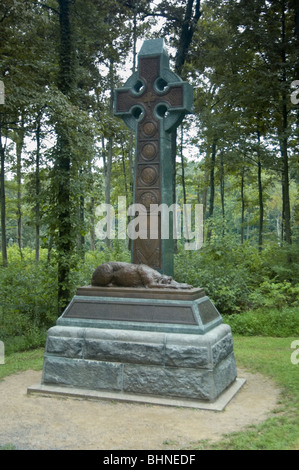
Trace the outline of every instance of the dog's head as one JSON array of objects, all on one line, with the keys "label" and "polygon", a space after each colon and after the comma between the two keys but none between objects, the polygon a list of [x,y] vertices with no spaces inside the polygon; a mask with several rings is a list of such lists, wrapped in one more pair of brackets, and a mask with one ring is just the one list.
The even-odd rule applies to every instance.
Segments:
[{"label": "dog's head", "polygon": [[159,280],[159,283],[164,285],[168,285],[172,283],[173,282],[173,278],[169,276],[163,275],[162,274]]}]

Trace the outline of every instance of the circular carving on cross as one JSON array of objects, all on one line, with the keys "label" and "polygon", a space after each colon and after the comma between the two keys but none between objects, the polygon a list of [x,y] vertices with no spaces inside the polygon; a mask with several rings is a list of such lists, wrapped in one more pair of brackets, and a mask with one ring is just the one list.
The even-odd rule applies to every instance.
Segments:
[{"label": "circular carving on cross", "polygon": [[155,123],[151,122],[146,122],[143,126],[142,131],[143,129],[144,134],[148,136],[153,136],[155,133],[157,129]]},{"label": "circular carving on cross", "polygon": [[157,204],[158,202],[157,196],[152,192],[148,191],[143,193],[142,193],[140,197],[140,203],[143,204],[149,211],[151,203],[152,204]]},{"label": "circular carving on cross", "polygon": [[157,151],[156,146],[152,143],[148,143],[144,145],[141,152],[142,153],[142,157],[147,160],[152,160],[156,155]]},{"label": "circular carving on cross", "polygon": [[158,177],[158,174],[156,169],[152,167],[146,167],[142,170],[141,175],[141,179],[144,184],[149,185],[153,185],[156,181]]}]

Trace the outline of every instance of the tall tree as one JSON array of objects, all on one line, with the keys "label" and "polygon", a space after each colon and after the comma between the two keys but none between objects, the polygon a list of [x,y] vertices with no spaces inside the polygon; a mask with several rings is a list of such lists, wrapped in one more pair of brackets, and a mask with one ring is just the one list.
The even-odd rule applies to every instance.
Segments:
[{"label": "tall tree", "polygon": [[[284,227],[284,239],[291,244],[291,222],[289,189],[290,183],[290,136],[293,131],[294,113],[291,112],[289,94],[290,84],[293,78],[293,66],[297,52],[294,37],[294,16],[286,1],[274,0],[270,2],[262,0],[243,0],[239,2],[216,0],[209,0],[204,4],[200,35],[196,34],[198,41],[196,46],[197,54],[192,56],[192,65],[197,65],[197,75],[202,73],[205,83],[211,83],[217,90],[217,109],[221,103],[226,104],[225,112],[231,123],[235,141],[238,141],[237,133],[239,127],[239,138],[247,140],[250,149],[258,132],[259,136],[258,140],[263,143],[262,148],[275,144],[279,149],[281,158],[267,162],[263,160],[265,155],[264,149],[257,160],[259,201],[259,244],[262,245],[263,222],[264,218],[262,177],[263,165],[276,169],[282,175]],[[255,147],[255,157],[257,153],[258,143]]]},{"label": "tall tree", "polygon": [[[71,196],[71,161],[72,155],[71,144],[66,123],[58,121],[56,125],[57,139],[57,154],[56,158],[57,182],[57,220],[59,233],[57,241],[58,259],[58,299],[60,311],[64,308],[71,296],[69,276],[70,276],[70,261],[72,257],[74,242],[74,238],[72,233],[71,210],[71,204],[70,200]],[[72,0],[58,0],[59,10],[59,28],[60,36],[58,87],[61,93],[71,101],[75,85],[75,55],[74,40],[71,27],[71,9],[74,6]]]},{"label": "tall tree", "polygon": [[175,70],[178,75],[181,76],[183,72],[183,67],[185,63],[188,59],[188,54],[190,51],[192,40],[200,18],[201,16],[201,0],[188,0],[185,2],[185,10],[184,15],[180,22],[180,26],[178,42],[177,51],[175,59]]},{"label": "tall tree", "polygon": [[7,252],[6,229],[6,209],[5,186],[5,148],[6,146],[4,142],[3,143],[2,126],[0,122],[0,152],[1,164],[0,171],[1,169],[0,178],[0,196],[1,218],[1,243],[2,259],[2,263],[3,267],[7,267]]},{"label": "tall tree", "polygon": [[[20,195],[20,175],[21,165],[20,158],[23,146],[24,122],[24,114],[26,109],[32,101],[34,94],[34,88],[37,83],[38,74],[32,64],[36,64],[40,60],[35,54],[35,49],[31,42],[34,29],[34,23],[31,15],[32,11],[30,2],[23,2],[19,0],[7,0],[0,5],[0,55],[1,59],[0,66],[0,79],[5,85],[5,99],[4,104],[0,105],[0,141],[1,164],[1,231],[3,264],[7,266],[6,231],[6,198],[5,190],[6,178],[5,174],[6,140],[10,138],[15,139],[17,146],[18,164],[15,165],[18,169],[19,189]],[[21,245],[21,222],[20,197],[18,197],[19,241]]]},{"label": "tall tree", "polygon": [[[296,61],[296,44],[294,36],[293,15],[286,0],[273,0],[272,2],[251,0],[246,2],[242,1],[230,10],[233,20],[238,22],[239,33],[235,38],[245,39],[246,43],[255,53],[253,66],[258,74],[263,77],[263,99],[268,98],[267,106],[270,113],[270,123],[276,130],[276,137],[279,143],[281,158],[281,169],[282,179],[284,234],[285,241],[290,245],[292,241],[291,230],[291,219],[289,185],[290,187],[289,160],[290,156],[289,137],[291,130],[292,120],[289,95],[290,85],[293,79],[293,65]],[[255,102],[256,114],[263,112],[260,99],[255,92],[257,98]],[[270,129],[268,125],[267,134],[270,135]]]},{"label": "tall tree", "polygon": [[23,246],[23,232],[22,209],[22,154],[24,146],[25,131],[24,112],[22,112],[19,120],[20,124],[16,127],[12,137],[15,142],[16,148],[16,165],[17,191],[17,239],[21,258],[23,258],[23,254],[22,250]]}]

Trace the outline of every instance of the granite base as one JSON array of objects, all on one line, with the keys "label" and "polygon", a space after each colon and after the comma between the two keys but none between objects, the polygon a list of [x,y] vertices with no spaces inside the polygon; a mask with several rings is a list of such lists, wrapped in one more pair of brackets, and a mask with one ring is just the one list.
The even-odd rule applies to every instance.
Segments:
[{"label": "granite base", "polygon": [[222,324],[203,335],[179,334],[153,332],[58,326],[51,328],[48,332],[42,378],[42,386],[48,385],[139,395],[198,400],[213,402],[229,387],[233,384],[237,377],[237,373],[233,349],[233,341],[230,326]]}]

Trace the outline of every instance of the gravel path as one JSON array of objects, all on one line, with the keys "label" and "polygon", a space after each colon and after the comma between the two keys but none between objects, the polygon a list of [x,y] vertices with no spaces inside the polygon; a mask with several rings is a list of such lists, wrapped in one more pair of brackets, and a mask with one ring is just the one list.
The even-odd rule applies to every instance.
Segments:
[{"label": "gravel path", "polygon": [[270,380],[259,374],[251,374],[238,368],[238,377],[246,379],[246,383],[223,412],[177,408],[163,406],[131,404],[100,401],[96,402],[73,399],[27,395],[27,387],[40,382],[41,372],[31,370],[10,376],[0,382],[0,446],[11,443],[19,450],[58,450],[153,450],[180,449],[188,447],[193,443],[203,439],[217,440],[224,434],[243,429],[247,426],[258,424],[271,415],[276,406],[280,391]]}]

